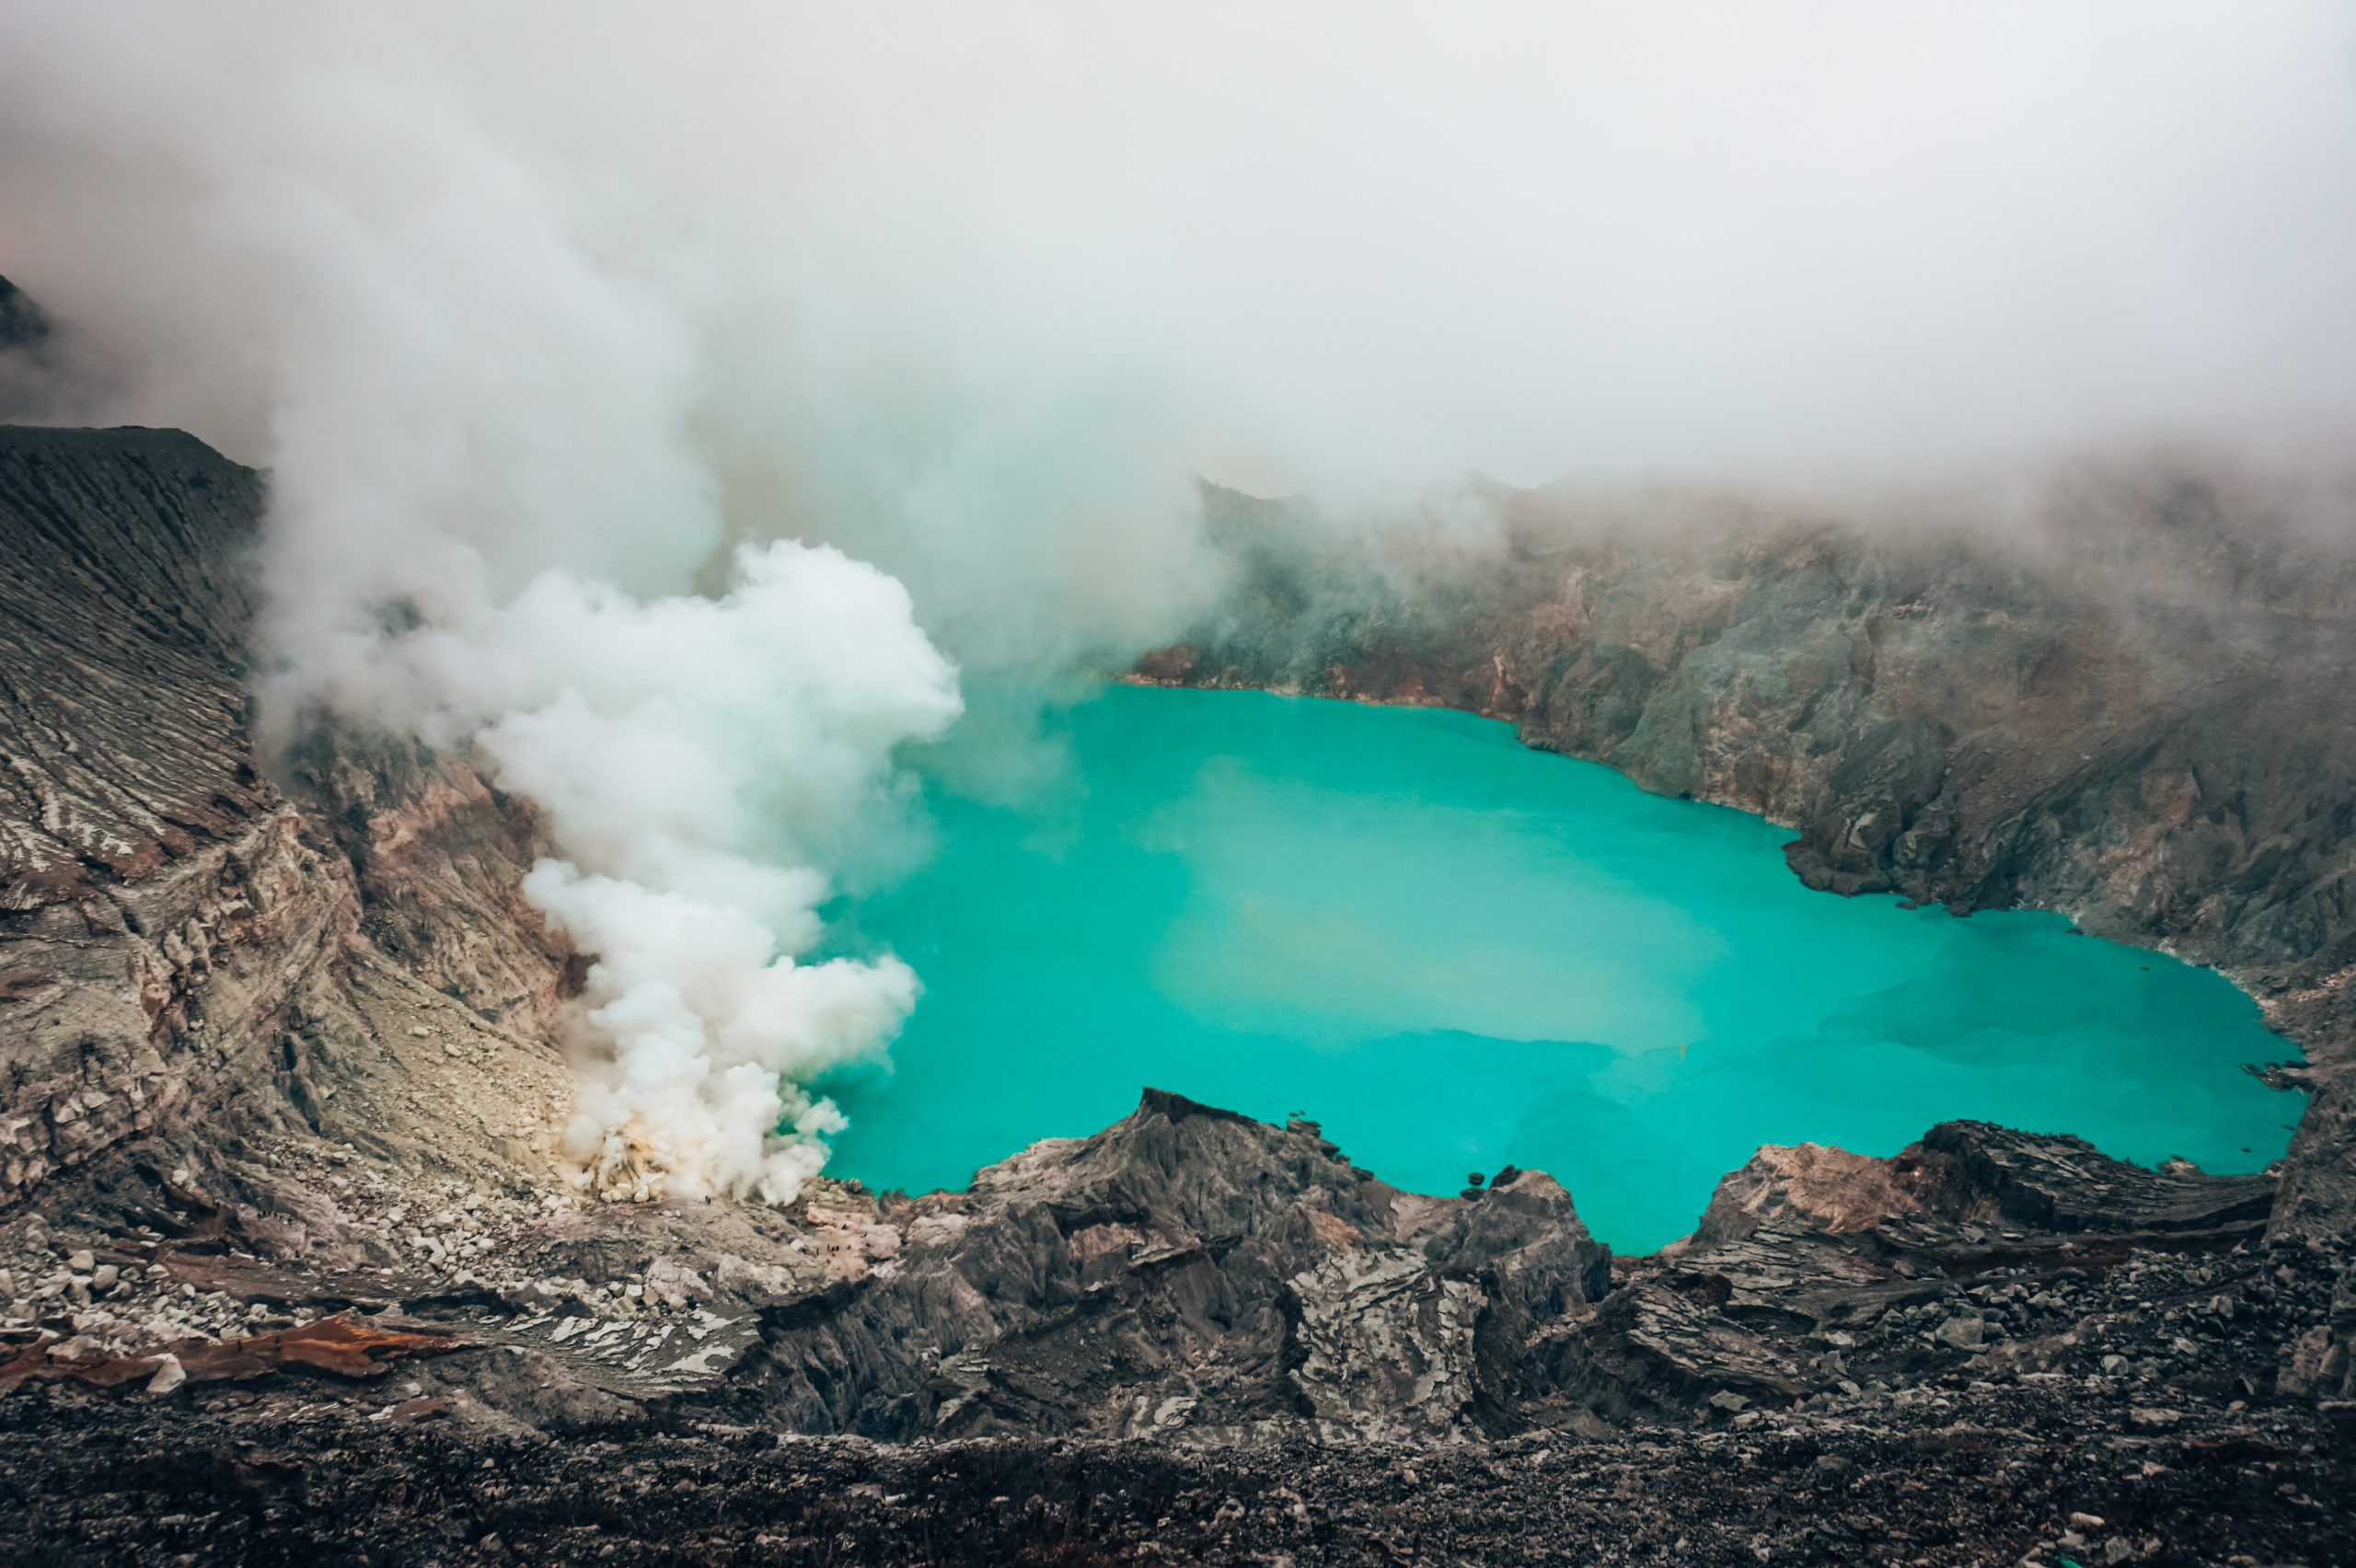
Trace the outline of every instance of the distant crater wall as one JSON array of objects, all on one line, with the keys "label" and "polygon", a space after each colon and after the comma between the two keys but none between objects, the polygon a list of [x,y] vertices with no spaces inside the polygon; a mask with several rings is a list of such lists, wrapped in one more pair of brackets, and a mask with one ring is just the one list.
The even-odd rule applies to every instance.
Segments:
[{"label": "distant crater wall", "polygon": [[1528,744],[1610,764],[1647,790],[1738,806],[1794,828],[1788,860],[1809,885],[1845,894],[1887,891],[1969,911],[2026,905],[2068,911],[2098,935],[2166,948],[2235,975],[2311,1058],[2292,1078],[2317,1095],[2286,1194],[2339,1208],[2356,1202],[2342,1068],[2356,1025],[2356,548],[2295,527],[2193,470],[2166,470],[2087,482],[2035,526],[2002,533],[1776,513],[1731,501],[1688,497],[1608,505],[1548,492],[1494,492],[1495,537],[1351,535],[1291,506],[1209,490],[1211,534],[1232,565],[1230,591],[1182,642],[1141,659],[1133,678],[1171,685],[1272,688],[1335,698],[1449,706],[1512,721]]}]

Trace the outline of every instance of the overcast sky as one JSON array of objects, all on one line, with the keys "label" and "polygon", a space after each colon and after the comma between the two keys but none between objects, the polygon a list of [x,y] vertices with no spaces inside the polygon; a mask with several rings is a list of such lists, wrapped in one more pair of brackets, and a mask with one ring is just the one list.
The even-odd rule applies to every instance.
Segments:
[{"label": "overcast sky", "polygon": [[251,218],[261,177],[304,181],[364,215],[435,181],[449,146],[474,137],[567,245],[689,321],[740,423],[801,408],[798,439],[933,445],[986,426],[1050,427],[1273,483],[1382,484],[1476,467],[1524,483],[1580,468],[1702,470],[1964,460],[2155,432],[2314,437],[2348,430],[2356,387],[2356,10],[2320,0],[1697,4],[920,4],[185,6],[0,0],[0,269],[153,360],[156,414],[264,448],[271,316],[308,239]]}]

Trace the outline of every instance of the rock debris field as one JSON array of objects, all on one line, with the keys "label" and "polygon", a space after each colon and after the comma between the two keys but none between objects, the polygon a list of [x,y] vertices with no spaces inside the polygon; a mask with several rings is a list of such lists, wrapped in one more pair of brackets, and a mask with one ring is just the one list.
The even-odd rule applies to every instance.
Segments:
[{"label": "rock debris field", "polygon": [[[1318,1441],[1313,1423],[1277,1420],[1253,1434],[1151,1424],[1141,1438],[1013,1431],[986,1418],[977,1435],[892,1441],[780,1429],[772,1357],[827,1302],[891,1289],[940,1241],[917,1205],[831,1187],[781,1224],[822,1286],[765,1307],[708,1282],[722,1267],[662,1252],[651,1206],[586,1205],[564,1190],[493,1193],[372,1169],[337,1147],[292,1140],[263,1156],[280,1173],[341,1192],[355,1228],[408,1254],[408,1268],[318,1272],[239,1254],[236,1210],[174,1183],[156,1190],[181,1239],[21,1220],[7,1231],[13,1300],[0,1376],[0,1550],[9,1562],[186,1564],[566,1562],[819,1563],[1887,1562],[1922,1564],[2329,1564],[2356,1561],[2356,1406],[2338,1398],[2350,1262],[2320,1243],[2268,1243],[2253,1232],[2213,1251],[2082,1242],[2056,1267],[2028,1232],[1895,1219],[1877,1230],[1916,1248],[1871,1288],[1897,1294],[1869,1315],[1818,1306],[1807,1332],[1733,1343],[1742,1302],[1729,1297],[1699,1344],[1679,1345],[1678,1306],[1733,1268],[1828,1241],[1782,1159],[1779,1208],[1730,1177],[1723,1205],[1764,1220],[1732,1237],[1710,1222],[1670,1255],[1612,1262],[1588,1321],[1590,1370],[1647,1351],[1657,1384],[1696,1372],[1687,1408],[1607,1423],[1559,1409],[1545,1427],[1498,1434],[1474,1421],[1415,1440]],[[1313,1133],[1261,1126],[1169,1099],[1092,1141],[1125,1170],[1174,1131],[1227,1171]],[[972,1356],[934,1375],[937,1426],[1040,1386],[1055,1364],[976,1368]],[[646,1256],[629,1278],[588,1279],[619,1238]],[[1070,1149],[1023,1167],[1070,1202]],[[1779,1393],[1755,1373],[1777,1355],[1807,1382]],[[1969,1248],[1988,1265],[1956,1278],[1941,1248]],[[1182,1187],[1146,1206],[1201,1210]]]},{"label": "rock debris field", "polygon": [[1638,1428],[1600,1442],[1557,1433],[1426,1450],[1306,1447],[1187,1451],[1145,1442],[976,1440],[904,1447],[661,1421],[519,1433],[453,1421],[414,1379],[362,1397],[331,1384],[175,1396],[168,1411],[98,1401],[65,1390],[0,1405],[0,1546],[15,1562],[456,1564],[479,1562],[850,1563],[1759,1563],[1762,1562],[2320,1564],[2350,1560],[2349,1452],[2313,1412],[2154,1409],[2133,1425],[2119,1417],[2135,1392],[2053,1378],[1958,1389],[1706,1429]]}]

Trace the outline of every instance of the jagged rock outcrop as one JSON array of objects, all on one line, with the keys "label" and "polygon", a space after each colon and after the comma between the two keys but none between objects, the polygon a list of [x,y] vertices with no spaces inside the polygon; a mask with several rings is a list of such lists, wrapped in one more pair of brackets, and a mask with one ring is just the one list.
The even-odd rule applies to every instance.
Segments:
[{"label": "jagged rock outcrop", "polygon": [[[1720,1184],[1693,1235],[1627,1267],[1595,1338],[1596,1367],[1634,1399],[1679,1409],[1729,1392],[1739,1401],[1780,1403],[1849,1392],[1875,1380],[1897,1389],[1972,1358],[1974,1372],[2095,1372],[2119,1347],[2087,1326],[2099,1304],[2122,1298],[2152,1309],[2157,1290],[2121,1295],[2108,1276],[2132,1257],[2177,1259],[2197,1290],[2259,1279],[2275,1179],[2154,1172],[2110,1159],[2082,1140],[1968,1123],[1942,1124],[1897,1157],[1880,1159],[1813,1145],[1765,1147]],[[2199,1346],[2184,1374],[2206,1364],[2214,1381],[2268,1380],[2283,1340],[2228,1309],[2223,1332],[2246,1327],[2228,1375]]]},{"label": "jagged rock outcrop", "polygon": [[[505,1359],[452,1361],[449,1387],[508,1421],[569,1420],[583,1408],[675,1410],[786,1432],[900,1440],[1022,1435],[1207,1445],[1486,1442],[1537,1429],[1591,1437],[1633,1422],[1755,1424],[1764,1411],[1873,1413],[1973,1379],[2092,1378],[2153,1401],[2350,1398],[2348,1252],[2264,1238],[2272,1179],[2152,1172],[2108,1159],[2078,1139],[1956,1122],[1886,1160],[1809,1145],[1766,1148],[1724,1182],[1693,1236],[1648,1258],[1615,1260],[1588,1236],[1565,1193],[1539,1171],[1447,1198],[1403,1193],[1352,1165],[1306,1121],[1277,1127],[1149,1090],[1134,1114],[1091,1138],[1047,1140],[978,1173],[970,1192],[882,1196],[828,1180],[785,1210],[700,1203],[597,1205],[566,1191],[438,1187],[306,1139],[266,1143],[261,1158],[313,1198],[300,1208],[243,1185],[239,1167],[91,1178],[75,1236],[13,1228],[6,1278],[64,1308],[51,1341],[66,1359],[121,1366],[285,1312],[364,1310],[530,1362],[520,1384]],[[185,1292],[217,1305],[194,1319],[176,1307]],[[40,1259],[84,1247],[53,1274]]]},{"label": "jagged rock outcrop", "polygon": [[1559,1185],[1533,1172],[1475,1201],[1406,1194],[1353,1167],[1305,1121],[1277,1128],[1150,1090],[1136,1113],[1091,1138],[1050,1140],[978,1173],[969,1193],[934,1193],[877,1213],[895,1236],[883,1262],[845,1286],[763,1307],[763,1348],[738,1374],[749,1399],[804,1429],[897,1437],[1009,1431],[1071,1432],[1101,1436],[1177,1434],[1229,1442],[1299,1426],[1329,1438],[1452,1440],[1516,1424],[1518,1403],[1548,1383],[1531,1359],[1533,1341],[1606,1286],[1609,1252],[1590,1239]]},{"label": "jagged rock outcrop", "polygon": [[2356,1038],[2356,727],[2344,720],[2356,654],[2356,547],[2278,515],[2260,493],[2184,463],[2157,461],[2057,486],[2034,523],[1959,524],[1934,516],[1842,520],[1702,496],[1605,503],[1564,493],[1491,491],[1496,538],[1384,541],[1323,530],[1305,511],[1212,491],[1213,534],[1236,564],[1233,590],[1184,642],[1140,660],[1137,679],[1458,707],[1514,721],[1527,744],[1610,763],[1648,790],[1737,805],[1794,828],[1789,861],[1810,885],[1843,893],[1890,891],[1968,911],[2023,905],[2067,910],[2096,934],[2170,949],[2235,975],[2310,1057],[2296,1082],[2315,1097],[2294,1147],[2278,1224],[2288,1233],[2340,1235],[2356,1223],[2356,1104],[2346,1078]]}]

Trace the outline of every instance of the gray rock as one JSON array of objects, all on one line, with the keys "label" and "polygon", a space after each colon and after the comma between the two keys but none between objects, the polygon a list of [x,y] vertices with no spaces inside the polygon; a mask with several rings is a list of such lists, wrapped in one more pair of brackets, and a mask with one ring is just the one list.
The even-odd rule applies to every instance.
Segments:
[{"label": "gray rock", "polygon": [[1134,1434],[1282,1426],[1334,1438],[1451,1441],[1515,1429],[1517,1403],[1554,1384],[1563,1326],[1610,1288],[1610,1252],[1588,1236],[1559,1183],[1530,1170],[1473,1200],[1404,1195],[1326,1152],[1313,1129],[1277,1127],[1153,1090],[1131,1116],[1091,1138],[1051,1140],[976,1175],[970,1195],[921,1199],[892,1217],[908,1238],[891,1270],[763,1306],[764,1344],[735,1375],[745,1397],[806,1428],[891,1436],[1022,1429]]},{"label": "gray rock", "polygon": [[1945,1320],[1934,1332],[1934,1336],[1939,1342],[1956,1349],[1977,1352],[1983,1343],[1984,1321],[1975,1315],[1959,1314]]},{"label": "gray rock", "polygon": [[[435,1115],[410,1103],[407,1068],[381,1057],[379,1043],[445,987],[536,1032],[555,1018],[567,953],[560,940],[519,919],[515,883],[545,847],[525,809],[496,795],[467,764],[381,736],[323,734],[268,780],[248,731],[252,553],[263,504],[263,479],[179,432],[0,429],[0,667],[40,672],[1,691],[0,885],[0,1206],[17,1203],[63,1171],[104,1192],[92,1217],[180,1235],[191,1214],[173,1170],[223,1172],[237,1142],[294,1132],[365,1139],[375,1153],[431,1142],[476,1170],[497,1164],[499,1141],[433,1084]],[[306,1244],[344,1245],[345,1229],[322,1194],[250,1164],[234,1178],[248,1203],[303,1227]],[[557,1053],[544,1042],[524,1047],[560,1084]],[[342,957],[362,946],[375,956],[355,968]]]},{"label": "gray rock", "polygon": [[159,1357],[156,1373],[146,1385],[145,1392],[155,1395],[168,1394],[182,1386],[187,1380],[186,1371],[176,1355],[165,1353]]}]

